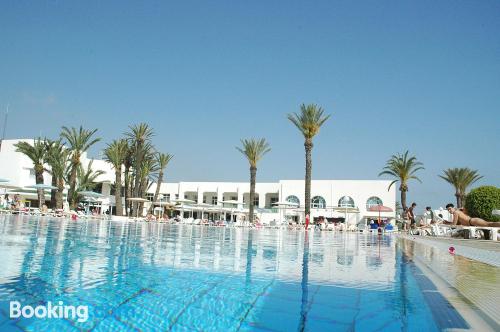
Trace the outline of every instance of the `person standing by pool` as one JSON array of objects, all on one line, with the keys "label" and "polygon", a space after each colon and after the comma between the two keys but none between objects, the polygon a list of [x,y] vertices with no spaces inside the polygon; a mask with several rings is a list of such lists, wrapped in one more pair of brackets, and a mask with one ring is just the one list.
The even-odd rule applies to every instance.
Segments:
[{"label": "person standing by pool", "polygon": [[424,214],[424,218],[426,225],[427,225],[431,224],[435,222],[435,217],[431,207],[429,206],[425,208],[427,209],[426,210]]},{"label": "person standing by pool", "polygon": [[416,227],[415,226],[415,222],[416,224],[415,217],[415,211],[414,211],[417,205],[417,204],[413,202],[407,212],[409,221],[410,221],[410,228]]}]

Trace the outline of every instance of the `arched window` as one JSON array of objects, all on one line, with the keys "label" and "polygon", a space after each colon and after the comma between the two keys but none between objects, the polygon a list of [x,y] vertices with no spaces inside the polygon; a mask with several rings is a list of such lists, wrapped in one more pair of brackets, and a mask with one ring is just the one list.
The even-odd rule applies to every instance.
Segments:
[{"label": "arched window", "polygon": [[338,205],[340,207],[355,207],[355,204],[353,198],[349,196],[344,196],[339,200]]},{"label": "arched window", "polygon": [[318,208],[323,209],[321,208],[326,208],[326,202],[324,198],[320,196],[314,196],[311,201],[311,207],[314,208]]},{"label": "arched window", "polygon": [[287,197],[286,200],[288,202],[296,204],[299,206],[300,206],[300,201],[298,197],[294,195],[291,195]]},{"label": "arched window", "polygon": [[383,205],[383,204],[382,200],[379,197],[373,196],[369,198],[366,203],[366,208],[369,209],[371,207],[379,205]]}]

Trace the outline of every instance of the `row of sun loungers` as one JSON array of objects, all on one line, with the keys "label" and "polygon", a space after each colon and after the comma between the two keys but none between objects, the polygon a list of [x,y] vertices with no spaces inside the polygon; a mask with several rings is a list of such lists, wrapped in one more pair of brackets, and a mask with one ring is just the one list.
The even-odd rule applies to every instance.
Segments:
[{"label": "row of sun loungers", "polygon": [[67,212],[61,209],[55,209],[57,210],[50,209],[43,211],[38,208],[20,208],[18,209],[0,209],[0,214],[9,215],[21,215],[38,216],[57,217],[72,218],[73,215],[76,215],[77,218],[84,219],[97,219],[95,220],[109,219],[107,215],[98,215],[86,214],[81,211],[75,211]]},{"label": "row of sun loungers", "polygon": [[[122,219],[135,222],[146,222],[163,223],[176,224],[195,225],[215,227],[245,227],[258,228],[281,229],[304,229],[304,225],[300,224],[290,224],[286,222],[271,221],[270,223],[263,223],[251,224],[247,221],[242,221],[240,220],[235,222],[231,221],[219,220],[214,221],[205,219],[196,219],[192,218],[161,220],[149,219],[141,217],[137,218]],[[358,227],[354,225],[336,224],[331,223],[329,224],[324,224],[317,226],[313,224],[309,224],[309,230],[334,231],[358,231]]]},{"label": "row of sun loungers", "polygon": [[462,233],[465,238],[475,239],[476,238],[482,238],[494,241],[498,241],[499,229],[498,227],[489,227],[467,226],[458,225],[440,224],[433,224],[428,226],[420,227],[410,231],[410,234],[417,235],[428,236],[447,237],[451,237]]}]

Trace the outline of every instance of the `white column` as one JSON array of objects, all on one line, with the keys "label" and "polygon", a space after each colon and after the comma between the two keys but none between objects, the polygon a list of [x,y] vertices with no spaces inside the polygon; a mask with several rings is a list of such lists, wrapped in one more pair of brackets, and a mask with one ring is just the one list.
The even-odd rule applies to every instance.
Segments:
[{"label": "white column", "polygon": [[243,191],[239,188],[238,187],[237,194],[237,201],[242,204],[243,204]]},{"label": "white column", "polygon": [[260,193],[259,191],[258,195],[259,201],[258,207],[260,208],[264,208],[265,206],[266,193]]},{"label": "white column", "polygon": [[220,190],[218,186],[217,191],[217,202],[220,204],[221,201],[223,201],[223,192],[221,191]]},{"label": "white column", "polygon": [[199,204],[203,203],[203,192],[198,186],[197,197],[197,203]]}]

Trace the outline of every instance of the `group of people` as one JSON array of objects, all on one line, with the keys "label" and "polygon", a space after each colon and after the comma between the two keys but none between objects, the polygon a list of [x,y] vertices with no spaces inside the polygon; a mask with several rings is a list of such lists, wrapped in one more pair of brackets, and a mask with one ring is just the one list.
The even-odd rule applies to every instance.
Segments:
[{"label": "group of people", "polygon": [[411,228],[420,227],[424,227],[433,224],[439,223],[451,225],[473,226],[480,227],[500,227],[500,222],[491,222],[478,218],[470,217],[464,209],[455,208],[454,204],[450,203],[446,205],[446,209],[450,215],[450,220],[444,219],[442,214],[435,215],[435,214],[430,206],[426,207],[424,214],[418,224],[416,220],[415,209],[417,205],[416,203],[412,203],[410,207],[405,211],[403,216],[404,222],[404,230],[407,230],[408,226]]},{"label": "group of people", "polygon": [[24,206],[23,202],[21,201],[20,196],[16,194],[12,196],[8,194],[4,194],[6,195],[0,195],[0,207],[4,209],[16,209],[23,208]]},{"label": "group of people", "polygon": [[[163,214],[162,216],[157,216],[151,213],[148,213],[145,218],[146,221],[168,221],[170,220],[167,214]],[[176,218],[173,218],[174,221],[176,221]]]}]

